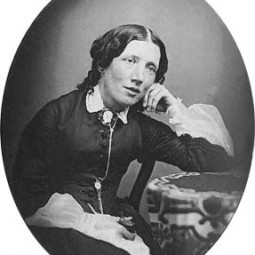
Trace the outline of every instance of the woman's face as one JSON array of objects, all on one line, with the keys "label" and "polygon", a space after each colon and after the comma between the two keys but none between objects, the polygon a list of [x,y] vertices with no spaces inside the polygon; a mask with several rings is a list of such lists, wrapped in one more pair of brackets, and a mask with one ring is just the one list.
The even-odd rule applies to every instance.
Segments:
[{"label": "woman's face", "polygon": [[142,99],[149,88],[154,82],[159,65],[160,57],[160,50],[158,46],[149,41],[144,41],[132,40],[126,47],[120,56],[114,58],[110,66],[105,69],[99,86],[101,95],[105,106],[110,108],[116,111],[120,111],[127,107],[135,104]]}]

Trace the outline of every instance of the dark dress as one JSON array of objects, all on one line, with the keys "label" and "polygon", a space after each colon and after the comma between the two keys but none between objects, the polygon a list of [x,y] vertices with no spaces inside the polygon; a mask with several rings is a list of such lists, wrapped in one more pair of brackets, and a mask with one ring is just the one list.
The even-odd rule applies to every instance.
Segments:
[{"label": "dark dress", "polygon": [[[33,214],[39,208],[45,205],[53,193],[70,193],[86,212],[92,212],[87,204],[88,202],[99,212],[99,207],[94,186],[95,177],[104,177],[106,168],[109,142],[109,127],[102,125],[98,119],[99,113],[89,113],[86,109],[86,93],[81,90],[76,90],[70,93],[50,102],[39,111],[27,126],[23,132],[14,168],[16,183],[13,194],[18,207],[24,218]],[[128,114],[128,123],[124,124],[119,118],[113,134],[111,158],[109,172],[102,186],[102,199],[105,214],[118,215],[122,212],[126,215],[130,215],[134,217],[138,234],[143,238],[145,243],[150,246],[152,254],[159,254],[157,246],[153,241],[149,225],[143,219],[128,203],[117,198],[116,195],[119,184],[131,161],[136,160],[142,162],[148,157],[174,165],[185,171],[226,171],[230,158],[222,147],[211,144],[203,138],[192,138],[188,135],[178,136],[168,126],[141,113],[131,109]],[[37,238],[50,254],[127,254],[123,251],[104,242],[93,239],[71,229],[51,229],[32,227],[31,230]]]}]

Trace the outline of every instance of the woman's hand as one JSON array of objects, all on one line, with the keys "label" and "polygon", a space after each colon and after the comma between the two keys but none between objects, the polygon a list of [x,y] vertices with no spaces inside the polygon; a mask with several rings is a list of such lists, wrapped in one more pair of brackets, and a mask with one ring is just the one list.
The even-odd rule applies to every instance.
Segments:
[{"label": "woman's hand", "polygon": [[[121,218],[113,216],[107,215],[95,214],[92,216],[98,219],[96,219],[95,230],[110,230],[115,231],[115,232],[123,237],[128,240],[134,240],[135,236],[135,234],[130,232],[124,227],[120,224],[118,223],[120,219]],[[132,219],[131,217],[127,217],[127,220],[131,220]]]},{"label": "woman's hand", "polygon": [[154,83],[148,90],[144,97],[143,104],[144,107],[147,111],[161,113],[165,113],[169,107],[170,106],[176,101],[176,99],[163,85],[158,83]]}]

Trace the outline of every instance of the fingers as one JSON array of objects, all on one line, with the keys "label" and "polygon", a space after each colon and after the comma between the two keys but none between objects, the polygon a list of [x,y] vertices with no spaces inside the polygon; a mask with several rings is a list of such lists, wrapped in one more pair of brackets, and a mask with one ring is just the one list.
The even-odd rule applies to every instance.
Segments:
[{"label": "fingers", "polygon": [[120,230],[123,237],[128,240],[134,240],[135,238],[135,233],[132,233],[128,231],[125,227],[121,226],[121,230]]},{"label": "fingers", "polygon": [[149,106],[148,102],[149,96],[151,92],[152,91],[157,87],[158,87],[159,84],[156,83],[154,84],[149,88],[144,97],[143,104],[143,105],[146,109],[147,107],[148,109],[146,110],[149,110]]},{"label": "fingers", "polygon": [[133,217],[131,216],[127,217],[125,217],[123,218],[127,221],[129,221],[133,220]]},{"label": "fingers", "polygon": [[[144,98],[144,107],[145,107],[147,111],[154,112],[161,111],[165,112],[165,107],[167,110],[167,105],[158,106],[160,105],[158,105],[161,99],[163,99],[168,98],[170,93],[168,91],[163,85],[156,83],[151,86],[147,92]],[[166,101],[167,103],[167,100]]]},{"label": "fingers", "polygon": [[124,238],[128,240],[134,240],[135,236],[135,233],[133,233],[129,232],[126,228],[114,220],[112,221],[104,221],[99,223],[101,224],[96,224],[95,229],[95,230],[99,231],[104,230],[112,230],[119,234],[120,235]]},{"label": "fingers", "polygon": [[153,112],[157,112],[157,106],[159,102],[164,96],[164,91],[162,91],[162,89],[160,90],[156,93],[151,92],[150,97],[149,103],[151,111]]},{"label": "fingers", "polygon": [[[134,240],[135,238],[135,234],[128,231],[125,227],[118,223],[118,222],[120,219],[120,217],[118,217],[107,215],[92,215],[96,217],[97,217],[97,222],[95,225],[95,230],[99,230],[98,231],[105,229],[112,230],[114,230],[120,234],[124,238],[128,240]],[[132,217],[125,217],[125,220],[132,220]]]}]

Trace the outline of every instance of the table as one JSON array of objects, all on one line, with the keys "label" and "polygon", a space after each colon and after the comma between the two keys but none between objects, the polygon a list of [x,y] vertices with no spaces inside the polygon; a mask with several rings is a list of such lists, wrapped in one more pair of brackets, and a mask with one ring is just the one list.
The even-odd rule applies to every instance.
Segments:
[{"label": "table", "polygon": [[222,234],[226,228],[237,208],[247,181],[235,175],[227,173],[208,173],[186,172],[181,173],[173,174],[155,179],[149,183],[147,190],[147,202],[149,215],[154,237],[160,243],[163,255],[203,255],[209,250]]}]

